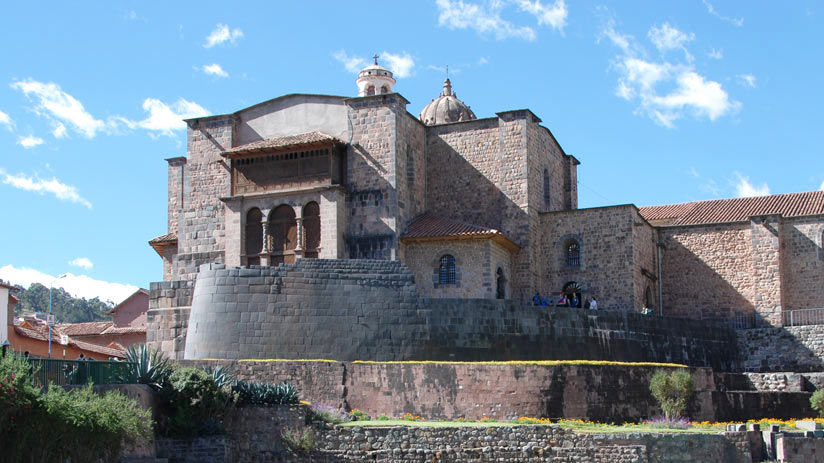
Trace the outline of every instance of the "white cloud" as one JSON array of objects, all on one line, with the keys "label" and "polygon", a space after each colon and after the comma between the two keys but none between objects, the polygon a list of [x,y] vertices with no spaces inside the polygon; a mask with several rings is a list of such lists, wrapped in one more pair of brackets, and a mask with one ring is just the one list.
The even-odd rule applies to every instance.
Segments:
[{"label": "white cloud", "polygon": [[64,278],[56,279],[58,275],[51,275],[26,267],[17,268],[11,265],[0,267],[0,278],[14,284],[18,284],[28,288],[32,283],[39,283],[48,286],[53,283],[53,288],[62,288],[74,296],[90,299],[96,297],[103,301],[109,301],[120,303],[136,291],[138,287],[126,284],[116,283],[93,279],[85,275],[75,275],[68,272]]},{"label": "white cloud", "polygon": [[554,29],[558,30],[562,32],[566,24],[566,20],[568,13],[564,0],[557,0],[552,4],[543,5],[539,0],[529,1],[531,0],[517,0],[518,7],[522,11],[528,12],[536,17],[539,25],[547,25]]},{"label": "white cloud", "polygon": [[707,55],[709,58],[719,60],[723,58],[723,49],[716,50],[714,47]]},{"label": "white cloud", "polygon": [[485,57],[480,57],[477,62],[478,67],[479,66],[482,66],[487,64],[489,63],[489,59]]},{"label": "white cloud", "polygon": [[18,137],[17,145],[18,144],[24,148],[29,149],[35,147],[44,143],[44,139],[31,135],[24,137],[22,136]]},{"label": "white cloud", "polygon": [[243,31],[238,28],[230,29],[228,25],[219,23],[206,39],[206,43],[203,44],[204,48],[210,48],[218,45],[227,43],[235,45],[239,39],[243,37]]},{"label": "white cloud", "polygon": [[203,72],[209,75],[213,75],[219,77],[228,77],[229,75],[219,64],[215,63],[209,65],[205,65],[201,68]]},{"label": "white cloud", "polygon": [[687,34],[675,28],[668,23],[664,23],[661,27],[657,27],[653,26],[648,32],[648,36],[650,40],[656,47],[662,53],[672,50],[682,50],[685,54],[686,60],[692,61],[692,56],[688,51],[685,44],[695,39],[693,33]]},{"label": "white cloud", "polygon": [[66,136],[67,132],[66,128],[64,124],[57,122],[59,123],[56,123],[52,132],[52,135],[56,138],[63,138]]},{"label": "white cloud", "polygon": [[9,130],[12,130],[14,122],[13,121],[8,114],[2,111],[0,111],[0,125],[6,126]]},{"label": "white cloud", "polygon": [[737,76],[739,83],[743,86],[750,88],[755,88],[757,85],[757,79],[754,75],[748,74],[743,74]]},{"label": "white cloud", "polygon": [[184,119],[207,116],[211,113],[206,109],[196,103],[180,98],[175,102],[171,104],[167,104],[157,99],[151,98],[147,98],[142,105],[143,109],[149,113],[147,118],[134,124],[149,131],[160,132],[161,135],[173,136],[173,131],[185,128]]},{"label": "white cloud", "polygon": [[36,102],[35,112],[51,120],[55,126],[62,123],[66,123],[79,133],[87,138],[92,138],[100,131],[115,128],[105,122],[97,119],[87,112],[82,104],[71,95],[65,92],[56,83],[43,83],[30,79],[13,82],[11,87],[21,91],[28,97]]},{"label": "white cloud", "polygon": [[755,186],[751,184],[749,178],[737,172],[732,172],[736,179],[733,183],[735,184],[737,198],[738,197],[746,197],[765,196],[771,194],[767,183],[763,183],[759,186]]},{"label": "white cloud", "polygon": [[824,181],[823,181],[820,187],[820,190],[824,191]]},{"label": "white cloud", "polygon": [[30,177],[22,174],[14,175],[7,173],[0,167],[0,177],[3,183],[22,190],[35,192],[42,195],[48,193],[61,200],[82,204],[91,210],[92,204],[80,195],[75,187],[64,184],[54,177],[50,180],[44,180],[37,177]]},{"label": "white cloud", "polygon": [[68,262],[68,264],[74,266],[81,267],[87,270],[91,269],[93,267],[93,263],[88,258],[84,257],[79,257]]},{"label": "white cloud", "polygon": [[610,20],[600,33],[600,37],[606,37],[622,51],[614,59],[610,66],[619,73],[615,94],[619,97],[638,104],[634,113],[645,115],[658,124],[670,128],[674,127],[674,122],[688,113],[698,117],[706,117],[713,121],[724,115],[734,113],[740,109],[741,103],[731,99],[720,83],[708,79],[696,72],[690,55],[684,44],[692,40],[694,36],[685,34],[666,24],[659,28],[652,28],[648,35],[651,42],[660,50],[683,49],[686,61],[681,63],[664,60],[658,62],[647,59],[643,48],[629,35],[623,34],[615,30],[614,21]]},{"label": "white cloud", "polygon": [[349,72],[356,73],[365,67],[367,62],[365,59],[353,56],[349,56],[345,51],[346,50],[341,49],[334,53],[333,52],[333,57],[344,65],[345,69]]},{"label": "white cloud", "polygon": [[410,76],[415,65],[414,60],[410,54],[406,52],[399,54],[393,54],[385,51],[379,56],[387,61],[386,67],[391,70],[396,77],[401,78],[405,78]]},{"label": "white cloud", "polygon": [[526,26],[517,26],[499,16],[505,3],[500,0],[491,1],[488,7],[471,3],[466,3],[462,0],[435,0],[439,11],[438,25],[447,27],[451,29],[473,29],[480,34],[493,34],[497,40],[501,40],[514,37],[530,41],[536,40],[537,35],[533,28]]},{"label": "white cloud", "polygon": [[717,17],[738,27],[743,26],[744,22],[744,17],[738,18],[733,18],[722,15],[716,11],[713,5],[707,0],[701,0],[707,9],[710,14]]}]

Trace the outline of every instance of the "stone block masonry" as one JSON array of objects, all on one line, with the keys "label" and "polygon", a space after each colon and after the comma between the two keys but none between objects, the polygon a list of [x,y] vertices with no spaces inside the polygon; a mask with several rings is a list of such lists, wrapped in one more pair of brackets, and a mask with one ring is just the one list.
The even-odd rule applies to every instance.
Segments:
[{"label": "stone block masonry", "polygon": [[[411,272],[398,261],[301,259],[296,264],[273,267],[227,268],[218,264],[202,267],[195,285],[185,344],[187,359],[216,358],[226,359],[321,358],[346,361],[361,360],[421,360],[466,361],[573,359],[670,362],[728,370],[734,367],[733,332],[725,326],[694,320],[660,318],[630,313],[526,306],[518,302],[484,299],[420,299]],[[158,328],[150,323],[149,330]]]}]

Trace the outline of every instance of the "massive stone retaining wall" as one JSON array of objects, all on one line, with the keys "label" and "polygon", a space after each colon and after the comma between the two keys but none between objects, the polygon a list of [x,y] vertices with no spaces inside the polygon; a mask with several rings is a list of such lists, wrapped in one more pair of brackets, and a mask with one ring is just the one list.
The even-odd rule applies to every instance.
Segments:
[{"label": "massive stone retaining wall", "polygon": [[[564,359],[674,362],[729,371],[734,365],[733,332],[726,327],[697,320],[673,319],[622,312],[536,307],[513,301],[488,300],[430,299],[418,297],[412,276],[402,263],[389,261],[304,259],[295,264],[272,267],[228,268],[218,264],[202,266],[195,286],[187,332],[185,358],[261,359],[270,358],[323,358],[339,360],[422,360],[463,361]],[[150,317],[148,331],[160,328]]]},{"label": "massive stone retaining wall", "polygon": [[737,338],[740,369],[749,372],[817,372],[824,371],[824,325],[811,325],[807,326],[781,327],[741,330],[737,332]]},{"label": "massive stone retaining wall", "polygon": [[[360,409],[375,417],[382,415],[397,417],[410,413],[430,419],[479,419],[486,417],[508,420],[522,416],[579,419],[607,422],[635,421],[660,415],[661,411],[649,391],[649,381],[657,366],[590,365],[483,364],[473,363],[365,363],[290,361],[185,361],[196,366],[225,365],[241,379],[274,383],[286,381],[296,385],[300,391],[301,397],[314,403],[323,403],[347,409]],[[793,418],[814,416],[809,404],[810,392],[744,391],[719,391],[712,371],[707,368],[691,369],[697,393],[689,414],[692,419],[700,421],[729,421],[765,418]]]}]

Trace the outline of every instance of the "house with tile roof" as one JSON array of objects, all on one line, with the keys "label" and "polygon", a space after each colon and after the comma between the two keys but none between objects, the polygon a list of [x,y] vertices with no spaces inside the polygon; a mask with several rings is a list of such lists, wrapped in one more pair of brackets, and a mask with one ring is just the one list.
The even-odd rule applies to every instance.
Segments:
[{"label": "house with tile roof", "polygon": [[[149,242],[163,261],[163,283],[153,284],[149,324],[154,310],[172,324],[148,330],[147,340],[180,352],[202,265],[252,269],[291,266],[304,259],[400,261],[413,276],[417,295],[424,298],[517,300],[528,304],[536,294],[553,299],[562,293],[582,307],[587,298],[597,299],[599,309],[637,312],[647,308],[660,315],[781,325],[788,312],[824,307],[824,268],[821,249],[824,230],[824,191],[638,208],[633,204],[579,209],[577,198],[577,158],[565,152],[550,130],[528,109],[511,110],[480,118],[455,94],[450,80],[417,117],[406,110],[410,102],[394,91],[393,73],[375,63],[359,73],[357,97],[304,94],[285,95],[232,113],[187,120],[187,156],[168,159],[168,220],[166,232]],[[260,297],[237,294],[222,281],[203,282],[222,290],[200,306],[205,310],[226,311],[228,303],[246,307]],[[277,277],[260,277],[272,295],[283,289]],[[207,315],[197,323],[215,323]]]}]

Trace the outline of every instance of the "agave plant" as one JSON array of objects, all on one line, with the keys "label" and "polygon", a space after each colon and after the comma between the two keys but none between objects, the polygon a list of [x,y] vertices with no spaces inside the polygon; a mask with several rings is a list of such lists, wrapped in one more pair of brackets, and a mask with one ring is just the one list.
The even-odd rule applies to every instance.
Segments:
[{"label": "agave plant", "polygon": [[214,381],[218,388],[223,388],[227,386],[231,386],[236,380],[236,376],[229,371],[224,365],[219,365],[215,367],[206,367],[202,369],[208,374],[211,375]]},{"label": "agave plant", "polygon": [[167,381],[172,371],[172,367],[168,359],[159,352],[151,349],[143,344],[130,346],[127,350],[126,355],[127,368],[118,376],[118,380],[123,383],[136,384],[145,384],[157,390],[161,389]]},{"label": "agave plant", "polygon": [[244,405],[267,405],[296,404],[299,402],[298,391],[294,385],[287,383],[282,383],[275,385],[263,383],[240,381],[236,381],[231,390],[237,394],[239,404]]}]

